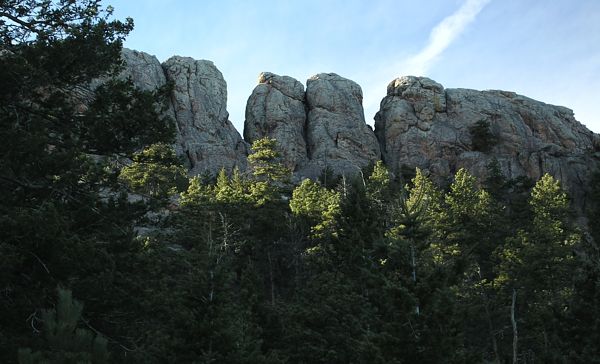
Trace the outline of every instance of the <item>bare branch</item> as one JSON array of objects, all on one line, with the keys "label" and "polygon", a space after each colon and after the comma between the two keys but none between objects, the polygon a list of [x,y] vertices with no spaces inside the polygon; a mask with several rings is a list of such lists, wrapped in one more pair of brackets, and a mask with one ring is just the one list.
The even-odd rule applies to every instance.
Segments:
[{"label": "bare branch", "polygon": [[45,271],[49,274],[50,274],[50,272],[46,265],[37,255],[32,252],[27,252],[31,255],[42,265]]},{"label": "bare branch", "polygon": [[85,324],[88,328],[98,335],[99,335],[105,338],[110,342],[114,343],[118,345],[122,348],[127,351],[132,352],[136,351],[136,349],[132,349],[125,346],[118,341],[107,336],[102,333],[91,325],[88,320],[87,320],[82,317],[81,319]]},{"label": "bare branch", "polygon": [[26,322],[29,321],[30,321],[30,325],[34,332],[35,333],[40,333],[41,331],[36,328],[34,322],[34,320],[39,320],[37,317],[37,310],[27,317]]}]

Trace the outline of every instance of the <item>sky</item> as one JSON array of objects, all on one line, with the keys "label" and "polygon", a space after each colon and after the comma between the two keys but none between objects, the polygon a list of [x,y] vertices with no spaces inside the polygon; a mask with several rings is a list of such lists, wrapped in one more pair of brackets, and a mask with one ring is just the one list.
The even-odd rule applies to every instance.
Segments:
[{"label": "sky", "polygon": [[153,54],[162,62],[175,55],[211,60],[223,74],[228,86],[228,111],[235,126],[242,134],[246,102],[257,83],[259,73],[265,71],[293,77],[304,83],[312,74],[333,72],[358,83],[363,89],[366,122],[371,124],[390,81],[404,75],[427,76],[447,88],[498,89],[512,91],[546,103],[564,106],[574,110],[576,119],[595,132],[600,132],[600,31],[600,0],[369,0],[245,0],[106,0],[104,4],[114,6],[116,18],[133,17],[136,26],[125,42],[126,47]]}]

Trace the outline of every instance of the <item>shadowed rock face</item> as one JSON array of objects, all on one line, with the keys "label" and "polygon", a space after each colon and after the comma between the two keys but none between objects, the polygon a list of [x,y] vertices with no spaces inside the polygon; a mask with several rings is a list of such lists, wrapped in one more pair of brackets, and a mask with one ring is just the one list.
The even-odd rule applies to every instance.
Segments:
[{"label": "shadowed rock face", "polygon": [[[583,200],[585,184],[597,160],[593,155],[598,149],[594,134],[574,119],[572,111],[567,108],[545,104],[511,92],[499,91],[479,91],[464,89],[444,89],[441,85],[427,78],[417,77],[403,77],[390,82],[388,91],[375,118],[375,130],[382,147],[383,159],[391,170],[398,171],[404,166],[412,168],[418,167],[427,171],[439,182],[446,180],[459,168],[464,167],[479,178],[487,177],[487,166],[493,159],[497,159],[505,176],[509,178],[524,176],[537,179],[546,172],[560,179],[576,200]],[[479,121],[487,122],[496,142],[484,152],[475,150],[471,128]]]},{"label": "shadowed rock face", "polygon": [[255,88],[247,102],[244,129],[244,137],[248,144],[267,136],[277,140],[285,162],[293,172],[306,165],[308,160],[305,137],[306,118],[304,86],[298,81],[290,77],[276,75],[272,73],[264,72],[259,75],[259,83]]}]

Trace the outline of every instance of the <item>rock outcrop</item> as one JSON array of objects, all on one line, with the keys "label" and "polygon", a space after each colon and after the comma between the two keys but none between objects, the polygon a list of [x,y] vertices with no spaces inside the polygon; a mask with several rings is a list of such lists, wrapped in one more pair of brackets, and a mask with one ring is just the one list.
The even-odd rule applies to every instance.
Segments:
[{"label": "rock outcrop", "polygon": [[335,172],[341,174],[357,174],[361,168],[380,159],[380,147],[372,130],[365,122],[362,104],[363,95],[359,85],[334,73],[323,73],[311,77],[307,82],[306,100],[308,109],[306,135],[310,162],[305,169],[305,174],[309,176],[317,175],[325,168],[329,167]]},{"label": "rock outcrop", "polygon": [[244,139],[249,143],[267,136],[277,140],[287,166],[294,172],[306,165],[308,160],[305,136],[306,119],[304,86],[299,81],[287,76],[281,76],[267,72],[259,74],[259,83],[253,91],[247,102],[244,129]]},{"label": "rock outcrop", "polygon": [[[487,165],[496,158],[506,178],[526,176],[536,180],[546,172],[561,180],[577,201],[583,199],[585,184],[589,179],[590,170],[595,163],[594,153],[599,147],[594,141],[597,136],[574,119],[573,112],[567,108],[545,104],[511,92],[499,91],[478,91],[466,89],[445,89],[439,84],[427,78],[417,77],[403,77],[390,82],[386,97],[382,100],[380,109],[375,118],[375,130],[382,147],[383,159],[390,169],[397,172],[406,167],[411,168],[418,167],[427,171],[439,182],[446,180],[459,168],[464,167],[481,179],[487,176]],[[477,150],[475,136],[472,130],[479,121],[481,125],[489,124],[490,144],[483,150]]]},{"label": "rock outcrop", "polygon": [[[464,167],[481,179],[487,178],[489,162],[496,160],[507,179],[526,176],[535,180],[547,172],[561,180],[578,204],[582,207],[590,175],[600,160],[600,137],[575,120],[572,111],[567,108],[545,104],[511,92],[491,90],[445,89],[442,85],[424,77],[401,77],[391,82],[375,119],[375,134],[365,122],[362,104],[362,92],[359,84],[332,73],[315,75],[307,81],[306,93],[301,83],[290,77],[263,72],[259,77],[259,83],[247,102],[244,141],[228,119],[226,81],[212,62],[174,56],[161,65],[155,57],[142,52],[124,49],[123,56],[126,66],[120,77],[129,77],[141,90],[152,90],[172,81],[174,88],[167,114],[176,120],[177,132],[176,151],[187,160],[190,174],[216,173],[223,167],[230,170],[236,166],[245,169],[249,142],[267,136],[278,139],[286,163],[295,171],[296,178],[316,177],[327,167],[340,174],[356,174],[363,167],[381,158],[393,172],[399,173],[418,167],[428,172],[438,183],[446,183],[459,168]],[[490,138],[482,144],[474,130],[479,124]]]},{"label": "rock outcrop", "polygon": [[120,76],[122,79],[130,78],[136,87],[144,91],[152,91],[166,84],[166,78],[163,70],[161,64],[155,56],[134,50],[123,48],[121,56],[125,64],[125,66]]},{"label": "rock outcrop", "polygon": [[161,65],[156,57],[143,52],[123,48],[122,55],[125,66],[119,77],[124,79],[129,77],[136,87],[145,91],[151,91],[163,86],[170,80],[174,87],[166,114],[175,121],[177,133],[174,147],[178,155],[182,156],[187,165],[190,175],[197,175],[206,172],[215,174],[223,167],[230,170],[237,166],[241,169],[246,169],[247,147],[239,133],[228,119],[228,113],[226,109],[227,95],[226,83],[221,73],[212,62],[182,57],[172,57]]},{"label": "rock outcrop", "polygon": [[226,109],[227,97],[227,88],[226,83],[221,73],[212,62],[203,60],[195,60],[191,58],[174,56],[162,64],[167,80],[173,83],[172,103],[178,130],[178,142],[189,163],[190,174],[195,175],[200,174],[206,171],[214,173],[223,168],[231,171],[235,166],[245,170],[247,153],[246,146],[239,133],[228,119],[229,115]]},{"label": "rock outcrop", "polygon": [[312,77],[307,81],[306,94],[302,85],[293,78],[266,73],[261,73],[258,84],[247,102],[244,136],[248,142],[267,136],[277,139],[287,164],[295,171],[298,178],[319,176],[324,169],[329,168],[336,174],[354,175],[360,172],[361,168],[380,159],[379,145],[373,131],[365,122],[362,104],[362,91],[359,85],[336,74],[319,74]]}]

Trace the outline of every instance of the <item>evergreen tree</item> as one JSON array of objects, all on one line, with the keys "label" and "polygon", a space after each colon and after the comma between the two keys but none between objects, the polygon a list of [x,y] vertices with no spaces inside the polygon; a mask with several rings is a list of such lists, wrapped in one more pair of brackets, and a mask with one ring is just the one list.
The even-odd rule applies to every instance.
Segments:
[{"label": "evergreen tree", "polygon": [[600,244],[600,224],[596,223],[600,220],[600,170],[593,173],[590,185],[591,189],[588,200],[589,204],[587,209],[586,214],[588,218],[588,227],[591,235],[596,244]]},{"label": "evergreen tree", "polygon": [[[0,337],[0,347],[16,348],[28,342],[32,332],[23,323],[38,308],[47,306],[57,282],[68,283],[86,303],[90,313],[102,312],[104,318],[110,317],[123,298],[110,294],[112,284],[125,268],[123,264],[141,247],[134,237],[133,226],[146,210],[127,201],[123,184],[118,179],[120,169],[113,160],[126,158],[147,144],[172,141],[174,130],[171,120],[162,116],[166,91],[148,92],[137,91],[130,82],[113,80],[120,68],[122,40],[134,26],[130,18],[123,22],[111,19],[112,8],[103,8],[98,1],[24,1],[11,0],[0,3],[0,79],[3,86],[0,92],[0,192],[0,255],[9,257],[0,276],[0,284],[11,293],[2,302],[0,325],[6,334]],[[0,350],[0,361],[9,363],[15,360],[15,350]],[[120,332],[122,321],[102,321],[115,332]],[[106,81],[95,89],[90,84],[99,78]]]},{"label": "evergreen tree", "polygon": [[584,246],[577,262],[578,268],[575,272],[573,298],[565,321],[561,322],[562,330],[561,335],[563,352],[568,354],[568,361],[586,363],[600,363],[600,348],[597,344],[600,339],[600,250],[594,242],[587,242]]},{"label": "evergreen tree", "polygon": [[546,173],[535,185],[529,201],[533,214],[529,228],[519,231],[516,237],[509,239],[500,253],[500,263],[497,267],[498,275],[496,282],[506,301],[512,296],[512,313],[514,330],[512,348],[520,357],[529,351],[546,362],[559,362],[566,359],[561,349],[560,327],[572,297],[572,277],[574,270],[574,249],[578,244],[580,237],[570,221],[568,211],[568,199],[566,193],[562,190],[558,181]]},{"label": "evergreen tree", "polygon": [[[571,221],[567,197],[556,180],[546,174],[531,191],[527,179],[506,181],[497,161],[491,161],[484,191],[477,180],[463,169],[458,171],[447,193],[442,193],[421,171],[402,166],[402,177],[414,177],[407,186],[398,186],[381,161],[355,179],[337,178],[326,168],[319,183],[304,179],[292,192],[289,170],[284,167],[274,138],[255,141],[249,159],[251,174],[222,170],[215,176],[207,174],[187,179],[171,147],[174,125],[163,114],[168,87],[152,92],[137,91],[129,81],[116,81],[122,38],[132,29],[132,21],[118,22],[94,0],[14,1],[0,3],[0,191],[4,196],[0,204],[0,349],[0,362],[112,362],[301,363],[598,362],[600,258],[592,238],[580,244],[580,234]],[[182,196],[154,235],[142,237],[138,226],[151,207],[145,201],[131,202],[131,192],[163,200],[179,190]],[[486,123],[478,123],[471,131],[474,149],[486,152],[495,141]],[[82,320],[82,305],[71,297],[70,291],[60,290],[56,308],[37,312],[55,302],[56,283],[70,286],[86,304],[86,321]],[[589,212],[591,235],[597,238],[598,192],[594,184]]]},{"label": "evergreen tree", "polygon": [[507,191],[507,182],[505,176],[503,175],[499,161],[495,157],[486,165],[487,171],[487,176],[484,182],[484,186],[486,191],[495,199],[499,201],[506,197],[505,196]]},{"label": "evergreen tree", "polygon": [[382,206],[388,203],[391,199],[391,180],[390,173],[384,165],[382,161],[377,161],[372,171],[367,180],[367,190],[370,198],[373,202]]},{"label": "evergreen tree", "polygon": [[445,197],[445,201],[447,208],[446,212],[442,218],[442,228],[446,237],[447,245],[453,246],[460,251],[459,268],[459,274],[466,269],[472,255],[477,264],[486,272],[490,271],[489,256],[498,242],[490,239],[495,235],[490,233],[494,230],[494,216],[492,212],[492,203],[491,196],[484,190],[479,188],[476,178],[470,174],[464,169],[460,169],[455,176],[449,192]]},{"label": "evergreen tree", "polygon": [[498,142],[497,137],[492,133],[489,122],[484,120],[480,120],[473,125],[469,129],[471,136],[472,141],[471,145],[473,150],[482,152],[487,154]]},{"label": "evergreen tree", "polygon": [[328,166],[322,170],[320,176],[319,174],[318,180],[322,186],[329,189],[333,189],[338,186],[342,179],[341,175],[335,173],[331,167]]},{"label": "evergreen tree", "polygon": [[133,158],[133,163],[121,169],[120,175],[120,179],[127,183],[133,192],[138,193],[152,197],[164,199],[185,189],[187,184],[186,172],[171,146],[161,143],[150,145],[141,152],[134,153]]},{"label": "evergreen tree", "polygon": [[83,304],[73,299],[71,291],[59,288],[56,308],[42,311],[41,320],[43,324],[42,333],[44,337],[45,347],[39,351],[33,351],[29,348],[19,350],[19,363],[23,364],[46,363],[108,363],[107,340],[99,335],[95,335],[88,330],[78,327],[80,323],[83,309]]},{"label": "evergreen tree", "polygon": [[340,212],[340,194],[322,187],[317,183],[305,178],[299,186],[294,189],[289,205],[291,210],[295,215],[304,217],[309,220],[311,227],[311,232],[317,237],[327,234],[335,233],[335,224]]},{"label": "evergreen tree", "polygon": [[[389,270],[390,282],[397,286],[396,290],[403,293],[403,301],[398,300],[396,312],[405,312],[400,322],[408,320],[411,324],[411,334],[404,333],[412,350],[405,350],[405,355],[415,362],[466,361],[460,347],[462,343],[462,336],[458,326],[457,311],[456,282],[454,268],[454,261],[459,254],[455,244],[450,245],[441,233],[440,222],[444,216],[443,195],[424,174],[417,168],[412,184],[394,205],[394,225],[387,233],[390,240],[390,255],[384,266]],[[426,348],[437,348],[432,351]],[[442,357],[440,352],[446,353]]]},{"label": "evergreen tree", "polygon": [[585,236],[577,255],[577,269],[574,275],[574,285],[573,300],[567,318],[567,322],[563,325],[564,331],[562,335],[563,339],[564,351],[568,353],[569,360],[573,362],[600,363],[600,348],[597,344],[600,339],[600,248],[598,243],[600,239],[600,227],[598,223],[600,216],[600,174],[597,170],[593,175],[591,185],[591,192],[589,196],[587,213],[588,221],[588,230],[591,236]]},{"label": "evergreen tree", "polygon": [[277,196],[289,182],[291,172],[282,162],[280,153],[277,149],[277,143],[275,139],[267,137],[254,141],[251,148],[253,153],[248,156],[248,161],[251,167],[254,180],[251,186],[251,194],[258,205],[262,205],[266,202],[281,197]]}]

